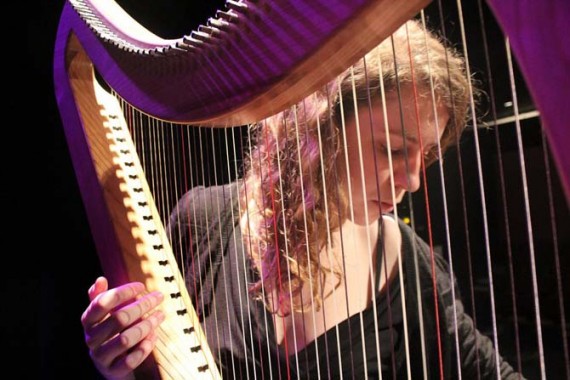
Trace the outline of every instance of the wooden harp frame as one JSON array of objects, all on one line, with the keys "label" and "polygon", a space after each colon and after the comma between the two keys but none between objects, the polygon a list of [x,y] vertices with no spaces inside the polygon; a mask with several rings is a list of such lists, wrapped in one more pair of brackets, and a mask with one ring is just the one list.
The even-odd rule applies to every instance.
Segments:
[{"label": "wooden harp frame", "polygon": [[[114,1],[71,1],[65,5],[59,26],[55,51],[54,74],[57,98],[74,167],[103,270],[112,285],[133,281],[143,281],[149,290],[160,290],[165,294],[180,294],[175,300],[165,303],[164,311],[171,323],[163,323],[159,334],[165,348],[155,350],[153,361],[141,370],[163,378],[220,377],[180,274],[175,265],[160,264],[176,262],[148,188],[118,105],[98,87],[95,71],[122,97],[136,108],[159,119],[219,127],[243,124],[262,119],[310,94],[354,62],[427,4],[426,0],[404,1],[387,1],[383,0],[329,3],[329,17],[321,20],[320,28],[310,31],[310,43],[290,56],[283,54],[278,64],[267,64],[262,71],[245,61],[228,66],[225,61],[231,54],[256,56],[289,50],[284,44],[265,52],[263,41],[256,42],[261,51],[251,51],[241,33],[247,33],[247,27],[264,27],[274,21],[271,17],[285,18],[285,22],[299,22],[299,13],[305,6],[301,0],[296,7],[285,1],[277,1],[265,9],[253,5],[246,15],[237,7],[219,16],[218,24],[227,26],[229,40],[222,47],[207,43],[204,49],[188,43],[190,39],[164,40],[152,34],[133,20]],[[208,94],[207,87],[236,71],[256,80]],[[94,15],[107,23],[102,26],[89,24],[79,16]],[[197,350],[201,356],[190,364],[182,353]],[[238,22],[238,31],[231,32],[231,23],[238,13],[246,20]],[[286,15],[269,12],[273,8],[291,10]],[[206,66],[203,59],[215,59]],[[171,339],[177,334],[184,339]],[[379,18],[387,21],[378,24]]]},{"label": "wooden harp frame", "polygon": [[[57,98],[74,167],[93,235],[105,274],[113,285],[135,280],[144,282],[150,290],[160,290],[166,294],[179,294],[176,301],[165,305],[167,317],[180,321],[165,325],[161,339],[165,342],[185,329],[192,329],[193,337],[166,344],[164,352],[155,352],[153,366],[143,369],[163,378],[187,378],[199,374],[207,378],[219,378],[214,359],[208,349],[179,272],[172,268],[156,271],[150,267],[161,268],[161,261],[175,261],[149,190],[136,157],[127,152],[134,152],[116,104],[98,89],[96,73],[124,99],[142,112],[162,120],[215,127],[242,125],[262,119],[293,104],[327,82],[362,56],[430,2],[425,0],[404,1],[369,0],[327,3],[331,16],[313,31],[305,46],[289,55],[281,55],[278,64],[265,62],[253,67],[246,60],[227,63],[226,57],[237,52],[242,58],[252,54],[264,57],[279,51],[290,52],[286,45],[274,45],[267,50],[251,51],[249,46],[263,46],[264,36],[246,35],[248,29],[262,28],[275,21],[272,17],[285,17],[287,22],[299,22],[299,9],[314,9],[318,6],[305,7],[309,2],[295,1],[291,13],[277,15],[261,4],[250,3],[249,9],[241,9],[236,3],[217,18],[226,41],[216,40],[220,44],[205,43],[198,33],[176,40],[164,40],[143,28],[112,1],[73,0],[65,4],[58,32],[54,62],[54,73]],[[551,95],[553,89],[539,83],[546,75],[520,39],[513,39],[513,46],[543,117],[567,200],[570,199],[570,138],[564,126],[570,118],[569,107],[556,108]],[[519,35],[519,25],[511,21],[507,2],[493,1],[489,4],[496,12],[507,34]],[[198,366],[183,364],[185,357],[180,353],[197,344],[201,346]],[[89,13],[106,22],[102,27],[88,23],[81,17]],[[291,6],[289,1],[279,0],[273,3],[275,9]],[[177,356],[177,365],[171,366],[165,356]],[[223,84],[221,89],[207,90],[215,82]],[[564,99],[570,99],[567,85]],[[241,76],[231,75],[237,69]],[[243,21],[232,24],[236,18]]]}]

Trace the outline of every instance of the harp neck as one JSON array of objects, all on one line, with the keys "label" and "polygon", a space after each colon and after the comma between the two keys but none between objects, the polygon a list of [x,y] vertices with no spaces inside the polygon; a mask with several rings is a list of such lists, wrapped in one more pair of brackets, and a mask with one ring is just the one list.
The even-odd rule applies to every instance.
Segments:
[{"label": "harp neck", "polygon": [[173,40],[164,40],[139,25],[112,1],[94,2],[83,0],[67,4],[63,13],[58,40],[65,44],[65,35],[73,30],[91,58],[97,71],[118,94],[133,106],[157,118],[170,121],[219,126],[240,125],[259,120],[285,108],[323,85],[370,50],[429,2],[425,0],[371,1],[323,1],[311,2],[279,0],[265,3],[228,2],[226,11],[220,12],[205,25],[189,35]]}]

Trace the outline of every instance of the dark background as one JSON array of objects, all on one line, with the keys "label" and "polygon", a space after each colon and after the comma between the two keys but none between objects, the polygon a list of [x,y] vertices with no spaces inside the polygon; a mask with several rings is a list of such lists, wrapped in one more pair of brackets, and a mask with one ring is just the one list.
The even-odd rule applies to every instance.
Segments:
[{"label": "dark background", "polygon": [[[65,378],[85,379],[97,378],[84,344],[80,320],[81,314],[88,301],[86,290],[101,271],[97,259],[76,181],[56,103],[53,81],[52,63],[55,38],[59,17],[64,1],[38,2],[32,15],[27,20],[28,44],[27,57],[28,69],[26,91],[28,109],[23,111],[26,118],[33,121],[27,124],[27,132],[19,134],[22,139],[31,145],[34,153],[39,153],[27,173],[34,173],[33,178],[25,177],[30,194],[24,205],[29,207],[22,216],[20,206],[18,212],[24,219],[20,227],[30,234],[23,237],[22,243],[36,248],[25,253],[15,253],[26,263],[38,263],[39,274],[32,282],[12,270],[9,274],[15,289],[23,289],[12,293],[14,304],[29,303],[30,311],[20,316],[26,323],[17,320],[7,329],[11,346],[33,352],[39,351],[39,358],[32,361],[35,365],[22,367],[23,372],[40,371],[26,378],[56,379]],[[17,197],[22,197],[22,188],[17,187]],[[39,300],[34,303],[30,302],[30,295]]]},{"label": "dark background", "polygon": [[[9,250],[18,265],[32,264],[33,274],[23,274],[8,263],[6,312],[18,311],[5,328],[8,334],[8,347],[27,352],[39,352],[40,373],[33,378],[97,378],[84,344],[80,316],[87,303],[87,289],[101,272],[79,193],[55,99],[52,76],[53,49],[58,21],[64,1],[41,2],[27,19],[27,67],[15,97],[9,97],[8,111],[25,117],[6,128],[10,133],[5,145],[6,153],[15,148],[18,154],[9,154],[6,186],[2,187],[2,197],[13,215],[17,229],[5,237],[16,237],[18,248]],[[222,1],[141,1],[119,2],[137,14],[141,23],[151,25],[156,33],[164,37],[178,37],[189,32],[224,5]],[[560,347],[556,304],[555,289],[549,289],[544,296],[546,323],[552,324],[554,337],[545,336],[547,346]],[[513,127],[505,126],[503,135],[507,172],[516,173],[516,164]],[[526,130],[530,131],[525,141],[532,157],[540,161],[541,139],[539,128],[528,121]],[[568,230],[567,208],[554,172],[554,192],[557,207],[562,209],[561,233]],[[491,51],[500,56],[505,50],[495,28],[489,27]],[[519,97],[521,112],[534,109],[523,84],[519,83]],[[473,44],[472,65],[479,69],[485,68],[481,45]],[[532,300],[522,297],[520,315],[532,321]],[[484,150],[484,161],[496,175],[497,153]],[[544,177],[531,177],[531,192],[543,191]],[[505,86],[498,86],[496,103],[501,104],[510,98]],[[537,358],[530,352],[523,359],[535,372]],[[491,220],[499,228],[504,216],[498,207]],[[458,26],[452,21],[448,30],[451,39],[458,39]],[[529,164],[531,172],[544,172],[544,168],[534,160]],[[508,210],[512,220],[520,224],[521,211]],[[463,10],[471,16],[466,23],[476,23],[476,9]],[[474,192],[478,185],[474,180],[467,178],[468,191]],[[568,253],[568,236],[562,238],[561,253]],[[489,191],[499,195],[499,185],[490,180]],[[498,70],[496,80],[505,83],[505,70]],[[542,269],[542,275],[554,275],[551,265]],[[484,273],[484,257],[474,263]],[[494,135],[486,134],[480,138],[493,143]],[[456,262],[457,271],[465,273],[469,270]],[[548,218],[541,204],[533,209],[542,209],[540,218]],[[476,163],[467,159],[468,170],[474,170]],[[421,212],[418,208],[418,230],[422,229]],[[491,207],[501,203],[497,196],[490,201]],[[559,375],[564,371],[556,363],[553,367]],[[519,186],[511,181],[510,195]],[[508,110],[500,109],[498,117],[508,115]],[[484,289],[486,285],[482,275],[478,287]],[[450,165],[450,175],[457,175],[457,169]],[[472,303],[471,295],[467,292],[466,305]],[[525,228],[515,226],[515,236]],[[525,245],[525,241],[515,239],[515,244]],[[538,236],[545,229],[544,225],[538,229]],[[472,231],[472,238],[477,239],[477,231]],[[467,142],[464,154],[471,148]],[[512,350],[506,343],[505,352]],[[532,325],[527,335],[533,335]],[[552,355],[562,356],[559,350]],[[482,327],[489,321],[481,320]],[[546,230],[544,241],[549,240]],[[497,241],[500,247],[505,241]],[[508,287],[500,289],[508,293]],[[568,267],[566,259],[563,269]],[[507,319],[504,324],[513,323]]]}]

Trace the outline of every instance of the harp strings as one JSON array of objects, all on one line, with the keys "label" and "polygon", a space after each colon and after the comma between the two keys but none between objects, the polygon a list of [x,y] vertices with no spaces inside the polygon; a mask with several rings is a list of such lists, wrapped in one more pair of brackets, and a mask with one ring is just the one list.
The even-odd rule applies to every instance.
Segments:
[{"label": "harp strings", "polygon": [[[554,207],[552,182],[550,166],[550,160],[548,154],[548,148],[546,144],[546,137],[543,130],[541,130],[543,155],[543,159],[545,164],[545,174],[546,178],[549,210],[549,220],[552,233],[553,243],[553,251],[554,267],[556,275],[556,292],[559,309],[560,319],[561,323],[560,324],[565,367],[566,374],[570,377],[570,356],[568,346],[568,332],[567,321],[564,306],[564,296],[562,282],[560,255],[558,244],[558,230],[556,222],[556,215]],[[519,345],[517,345],[517,353],[519,353]]]},{"label": "harp strings", "polygon": [[[441,185],[441,192],[443,207],[443,222],[445,225],[445,241],[448,254],[446,258],[449,261],[450,275],[453,281],[453,258],[451,244],[451,238],[449,232],[448,201],[447,200],[445,174],[443,168],[443,156],[441,142],[438,138],[437,143],[437,155],[438,159],[437,164]],[[439,124],[438,111],[436,104],[436,95],[432,76],[430,76],[430,95],[433,106],[432,110],[435,116],[434,128],[436,133],[440,130],[446,127]],[[456,352],[460,353],[457,323],[457,314],[455,304],[453,310],[453,320],[455,335],[455,340]],[[425,165],[425,157],[422,157],[422,174],[424,179],[424,183],[427,183],[427,179]],[[426,185],[425,193],[427,213],[429,218],[429,199]],[[422,9],[420,14],[423,27],[427,28],[425,15]],[[431,72],[431,62],[428,50],[428,60],[427,58],[428,71]],[[428,219],[428,229],[430,236],[432,235],[431,226],[431,219]],[[456,358],[458,366],[457,368],[461,369],[461,365],[459,355]],[[455,288],[451,289],[454,302],[455,302]],[[426,49],[428,45],[427,35],[425,39]],[[428,372],[424,364],[424,373]],[[459,370],[458,376],[461,378],[461,370]],[[421,353],[425,352],[424,348]],[[424,343],[422,340],[422,348]]]},{"label": "harp strings", "polygon": [[[509,273],[511,300],[513,307],[513,318],[515,341],[516,365],[518,371],[522,374],[521,361],[521,355],[519,331],[518,314],[515,286],[515,281],[512,258],[513,256],[510,234],[510,227],[509,216],[507,210],[507,197],[505,189],[505,178],[500,136],[500,128],[495,128],[495,141],[497,155],[499,176],[499,183],[502,203],[502,208],[504,217],[503,220],[504,224]],[[494,125],[497,125],[497,116],[496,99],[494,89],[495,84],[491,67],[485,19],[481,0],[478,0],[478,13],[485,60],[485,65],[490,99],[491,115]],[[476,315],[473,316],[476,326]],[[475,310],[473,302],[472,307]]]},{"label": "harp strings", "polygon": [[[213,175],[213,183],[215,186],[224,182],[217,177],[216,170],[219,163],[216,162],[216,154],[212,155],[213,164],[211,170],[205,164],[210,161],[199,158],[204,156],[208,143],[203,144],[204,140],[209,142],[212,152],[218,152],[220,146],[225,146],[226,152],[226,157],[230,157],[227,145],[227,134],[225,144],[216,144],[214,140],[216,139],[213,129],[207,128],[203,129],[199,127],[191,126],[185,128],[197,130],[198,139],[189,137],[194,133],[188,130],[187,135],[189,136],[186,144],[182,144],[178,149],[182,149],[184,156],[188,155],[187,159],[177,160],[173,157],[171,161],[175,163],[175,168],[174,172],[163,169],[167,161],[166,152],[172,152],[179,143],[174,142],[175,131],[181,127],[176,125],[153,119],[150,119],[149,123],[151,128],[141,128],[140,132],[135,130],[133,132],[133,136],[142,136],[136,140],[146,141],[150,141],[150,146],[144,148],[148,143],[141,143],[142,149],[141,156],[145,158],[141,159],[149,169],[147,171],[153,179],[150,184],[156,189],[155,194],[163,214],[164,220],[168,220],[166,210],[170,209],[172,203],[168,194],[173,192],[175,194],[174,198],[179,198],[183,192],[178,190],[180,187],[177,183],[177,178],[184,178],[182,187],[188,189],[198,186],[192,178],[200,176],[193,174],[187,177],[188,169],[192,171],[196,169],[201,174],[201,184],[207,184],[206,174]],[[372,274],[374,270],[371,261],[369,265],[371,280],[372,295],[376,293],[376,285]],[[352,191],[349,183],[348,189],[348,193],[351,216],[354,218],[354,212],[352,198]],[[378,321],[376,320],[376,355],[380,358],[381,347],[379,345],[377,326]],[[382,96],[384,100],[382,107],[387,122],[384,90],[382,88]],[[392,189],[392,198],[395,203],[395,193],[393,179],[392,177],[391,185]],[[204,237],[198,235],[198,231],[195,230],[193,234],[196,241]],[[345,161],[347,176],[350,176],[350,169],[347,161]],[[220,204],[215,205],[219,214],[216,216],[220,221]],[[299,367],[299,359],[296,352],[295,355],[296,366]],[[297,133],[300,128],[297,120],[293,128],[296,128]],[[302,171],[302,162],[303,158],[299,156],[300,171]],[[314,308],[309,312],[313,313],[312,321],[316,320]],[[356,120],[357,126],[356,130],[359,134],[360,128],[357,117]],[[368,235],[368,250],[372,250],[369,243],[371,239]],[[169,134],[170,138],[164,137],[167,135],[166,130],[172,130]],[[366,205],[364,209],[367,220],[368,210]],[[297,144],[300,145],[300,138],[297,134]],[[237,168],[238,163],[236,159],[236,176],[239,171]],[[409,351],[408,343],[406,338],[406,351]],[[347,308],[350,308],[350,300],[347,300]],[[215,332],[209,331],[205,333],[216,335]],[[362,155],[360,151],[361,166],[363,164]],[[228,172],[231,171],[229,165],[230,160],[228,158]],[[208,235],[208,240],[217,238]],[[305,210],[303,218],[307,218],[307,213]],[[188,152],[183,151],[188,144]],[[375,298],[373,298],[373,306],[375,310]],[[206,222],[212,218],[207,215]],[[181,262],[185,262],[186,258],[181,258]],[[401,271],[401,259],[399,259],[399,265]],[[367,353],[363,351],[363,356],[366,357]],[[391,350],[393,355],[393,347],[387,348]],[[313,324],[312,328],[316,331],[316,327]],[[361,330],[362,337],[366,334]],[[404,301],[405,297],[401,303],[405,307]],[[407,357],[408,366],[409,368],[409,357]],[[388,130],[388,123],[386,123],[386,130]],[[363,329],[363,325],[362,320],[360,326]],[[364,173],[361,173],[361,177],[364,178]],[[355,103],[355,108],[360,107]],[[309,236],[304,236],[308,241]],[[149,129],[149,132],[145,132],[145,129]],[[248,145],[250,150],[251,155],[251,146]],[[361,152],[362,148],[360,145],[359,149]],[[360,318],[362,319],[362,313],[360,313]],[[149,135],[145,139],[145,134]],[[358,136],[358,141],[362,144]],[[323,149],[320,145],[318,149]],[[182,168],[177,167],[182,164]],[[310,245],[307,240],[306,245]],[[294,114],[297,110],[293,109]],[[287,250],[288,245],[284,246]],[[189,256],[193,257],[192,252]],[[234,148],[236,144],[234,139]],[[289,355],[286,355],[288,361]],[[382,364],[378,362],[379,367]],[[366,197],[365,193],[361,194]],[[345,289],[346,294],[349,292]],[[221,236],[217,237],[221,240]],[[310,304],[314,304],[313,300]],[[339,344],[337,336],[337,344]],[[206,231],[210,230],[207,227]],[[199,276],[200,280],[203,277]],[[342,104],[342,97],[340,101]],[[188,184],[188,177],[190,180]],[[343,250],[345,249],[343,244]],[[280,162],[279,156],[278,161]]]},{"label": "harp strings", "polygon": [[[406,304],[406,293],[403,281],[405,277],[399,276],[402,298],[404,337],[405,340],[404,344],[406,355],[406,368],[410,378],[411,373],[407,315]],[[389,126],[386,103],[386,95],[384,87],[384,82],[382,74],[382,59],[378,52],[378,59],[379,63],[378,72],[382,112],[382,116],[384,124],[384,132],[386,136],[390,136]],[[391,138],[386,139],[386,148],[389,153],[388,156],[389,180],[390,184],[390,193],[392,204],[397,205],[394,174],[394,168],[392,158]],[[424,372],[427,376],[427,371],[425,351],[425,341],[422,321],[420,316],[420,340],[422,349],[421,354],[422,364]],[[384,268],[384,276],[388,279],[388,265],[385,247],[383,245],[382,249],[383,254],[382,256]],[[401,250],[398,253],[398,269],[399,273],[403,273]],[[394,207],[393,213],[396,220],[398,220],[398,207]],[[388,281],[386,285],[388,298],[390,294],[390,284]],[[383,225],[382,230],[381,242],[384,244],[385,239]],[[421,310],[421,297],[418,297],[418,310]],[[391,314],[390,306],[388,303],[388,313]],[[419,281],[416,281],[417,286],[419,287]],[[378,186],[378,178],[376,181]],[[391,347],[393,356],[393,349]]]},{"label": "harp strings", "polygon": [[526,226],[528,237],[529,256],[531,268],[531,272],[532,288],[534,305],[536,322],[536,334],[537,332],[539,362],[541,378],[546,378],[544,356],[543,341],[542,337],[540,304],[538,290],[534,247],[532,223],[530,212],[530,207],[524,154],[523,150],[524,148],[522,140],[520,121],[518,118],[519,115],[517,93],[514,77],[512,57],[508,37],[505,40],[505,47],[507,54],[507,58],[512,99],[513,99],[513,110],[515,118],[515,126],[519,158],[520,169],[523,192],[524,207],[526,219]]},{"label": "harp strings", "polygon": [[[325,196],[328,194],[328,186],[324,168],[325,168],[324,156],[322,147],[323,141],[321,130],[320,119],[317,117],[317,131],[319,152],[321,172],[321,179]],[[333,262],[331,251],[333,246],[330,221],[331,215],[329,214],[328,203],[324,201],[324,207],[327,237],[326,244],[327,257],[329,264]],[[343,369],[343,364],[340,346],[340,341],[338,325],[335,325],[337,354],[337,358],[341,372]],[[334,305],[334,309],[338,311],[337,292],[337,287],[333,285],[332,294]],[[328,91],[326,91],[327,105],[327,109],[329,120],[332,116],[332,107],[330,103],[330,95]],[[328,377],[331,377],[330,371],[331,371],[329,363],[327,361],[327,369]],[[335,276],[331,267],[329,273],[330,277]],[[326,316],[323,312],[323,316],[326,326]],[[327,345],[327,353],[329,349],[328,345],[328,341],[324,341]],[[333,184],[330,185],[331,189],[334,189]],[[334,359],[332,355],[326,354],[333,359]],[[321,298],[325,296],[322,291]],[[332,129],[332,124],[328,127]],[[329,134],[332,135],[332,130]]]},{"label": "harp strings", "polygon": [[[144,117],[131,109],[127,114],[132,123],[149,124],[150,128],[146,125],[139,130],[133,129],[132,134],[141,147],[142,151],[140,155],[144,168],[148,168],[147,172],[151,181],[151,185],[155,190],[155,195],[162,213],[164,220],[168,220],[168,213],[176,199],[180,199],[186,190],[193,188],[199,184],[223,184],[230,178],[235,178],[243,187],[248,185],[239,178],[242,173],[240,157],[247,155],[252,156],[251,137],[245,139],[247,143],[241,144],[245,137],[241,135],[244,130],[240,128],[229,128],[230,132],[224,133],[221,138],[216,130],[192,126],[179,126],[157,120],[143,121]],[[494,282],[496,275],[493,271],[494,261],[490,240],[491,233],[487,216],[489,212],[486,201],[489,196],[486,192],[484,184],[486,175],[481,160],[481,149],[479,137],[479,129],[473,96],[471,96],[471,107],[476,160],[481,198],[480,211],[483,219],[484,243],[491,310],[490,314],[492,327],[492,336],[497,353],[497,366],[501,350],[497,325],[496,294]],[[495,128],[495,135],[499,164],[499,175],[502,201],[504,209],[505,236],[507,247],[509,275],[513,308],[516,354],[516,364],[519,370],[522,370],[521,345],[519,334],[518,310],[516,298],[517,291],[514,276],[512,247],[510,237],[510,225],[506,209],[507,199],[500,142],[499,129]],[[527,218],[526,222],[530,251],[533,296],[535,305],[536,331],[537,336],[541,376],[546,376],[543,340],[541,333],[542,320],[540,314],[539,285],[537,279],[537,271],[534,253],[532,222],[530,213],[529,196],[526,186],[527,179],[523,178],[524,188],[526,192],[524,199]],[[558,295],[562,325],[562,335],[566,338],[566,333],[561,268],[557,243],[559,238],[557,234],[555,215],[548,165],[547,148],[544,144],[544,159],[547,169],[549,208],[554,245],[554,255]],[[468,265],[468,275],[472,314],[476,327],[477,325],[477,315],[475,302],[474,283],[472,263],[474,259],[471,254],[469,221],[467,217],[468,211],[466,199],[464,172],[460,169],[458,181],[461,191],[460,201],[463,213],[464,232],[466,236],[465,252]],[[438,152],[439,162],[438,167],[441,184],[443,201],[445,232],[445,243],[451,276],[454,277],[454,268],[452,247],[457,245],[452,242],[446,189],[449,179],[445,175],[442,163],[442,150],[438,140]],[[329,330],[329,317],[323,311],[321,317],[315,309],[310,309],[301,313],[295,313],[293,318],[299,317],[303,318],[307,316],[303,313],[311,313],[309,325],[304,326],[306,332],[312,331],[313,335],[317,335],[318,329],[315,323],[320,318],[324,321],[325,331]],[[288,346],[286,338],[284,344],[286,356],[276,358],[279,360],[287,360],[287,369],[293,366],[299,374],[299,366],[304,364],[297,349]],[[405,348],[406,352],[406,366],[410,375],[410,351],[407,330],[407,315],[403,277],[399,278],[402,294],[401,302],[403,307]],[[263,343],[260,337],[251,336],[244,337],[243,346],[249,346],[254,353],[260,351],[253,346],[262,347],[267,351],[272,349],[269,341],[273,338],[266,334]],[[496,114],[494,94],[492,91],[493,81],[490,68],[488,49],[485,45],[485,56],[487,60],[487,69],[491,100],[492,116],[496,123]],[[525,178],[524,148],[520,128],[520,120],[516,120],[521,175]],[[433,254],[434,249],[432,239],[433,233],[430,218],[430,197],[427,188],[423,188],[427,212],[428,236]],[[378,320],[375,320],[376,345],[375,349],[379,367],[387,364],[380,362],[381,353],[385,350],[391,350],[394,357],[393,347],[381,347],[378,335]],[[424,373],[427,374],[427,369],[422,315],[419,311],[420,340]],[[388,134],[388,121],[385,96],[382,79],[380,81],[385,132]],[[390,179],[391,195],[393,203],[396,204],[396,194],[393,173],[392,158],[389,154],[388,159],[391,174]],[[406,197],[411,227],[415,229],[416,222],[414,208],[411,197]],[[338,182],[333,184],[326,182],[324,171],[322,174],[323,194],[337,191]],[[299,172],[303,172],[303,157],[299,154],[303,136],[307,137],[308,133],[306,130],[304,135],[297,135]],[[376,282],[373,276],[374,268],[373,262],[369,261],[369,271],[372,295],[378,291]],[[205,221],[216,219],[221,223],[222,204],[216,202],[214,209],[217,215],[208,215]],[[346,298],[348,294],[346,276],[344,282],[344,289],[332,288],[332,296],[335,301],[340,293],[344,292]],[[349,203],[349,212],[354,219],[353,196],[350,182],[347,187]],[[271,209],[285,209],[283,197],[272,199]],[[461,13],[461,5],[458,1],[458,7],[460,11],[460,22],[463,46],[467,46],[467,40]],[[463,166],[461,162],[464,154],[458,140],[456,146],[456,157],[460,168]],[[326,227],[327,234],[326,247],[331,248],[334,239],[331,233],[332,228],[328,223]],[[345,248],[344,238],[348,242],[354,240],[342,235],[342,230],[340,236],[343,253],[348,255],[350,250],[347,243]],[[267,325],[279,323],[273,314],[265,312],[264,318]],[[194,225],[188,227],[193,229],[191,237],[197,242],[204,238]],[[242,241],[238,242],[234,231],[232,238],[235,244],[241,244],[244,252],[251,252],[252,248]],[[278,183],[273,185],[283,194],[282,169],[279,165]],[[280,286],[291,285],[291,271],[289,267],[285,272],[290,277],[279,280]],[[288,124],[286,128],[296,128],[297,134],[301,128],[307,128],[306,123],[297,121],[292,125]],[[516,117],[518,114],[513,74],[511,72],[511,85],[513,85],[513,95]],[[323,159],[322,140],[320,125],[317,129],[321,160]],[[240,321],[244,330],[253,331],[251,324],[251,319]],[[341,367],[346,365],[350,366],[352,359],[337,357]],[[482,26],[483,40],[486,45],[487,38],[484,34],[485,25],[482,13],[480,10],[480,22]],[[281,247],[289,258],[290,243],[285,235],[285,245]],[[221,243],[223,238],[219,229],[215,236],[207,236],[208,241],[218,239]],[[329,351],[328,341],[324,340],[325,346],[320,348],[317,342],[317,359],[319,356],[319,350]],[[319,287],[318,291],[324,299],[325,283],[317,281]],[[248,217],[248,213],[242,209],[241,202],[236,202],[238,206],[238,214]],[[313,217],[311,212],[304,210],[304,222],[306,227],[309,218]],[[223,178],[218,176],[217,167],[225,167],[226,174]],[[568,362],[568,344],[563,344],[566,367]],[[423,182],[426,187],[428,181],[424,165],[422,165]],[[352,300],[346,299],[346,312],[349,317]],[[185,263],[195,255],[191,252],[188,257],[179,257],[181,263]],[[403,273],[402,259],[400,256],[397,263],[399,273]],[[348,178],[350,178],[350,171],[347,156],[344,161]],[[418,296],[416,309],[422,311],[422,298]],[[416,279],[412,279],[419,295],[420,293],[420,282]],[[285,213],[276,214],[276,217],[282,218],[282,224],[286,226]],[[334,325],[337,332],[336,344],[338,349],[341,344],[338,332],[338,326]],[[303,338],[296,335],[297,331],[293,329],[293,341],[299,341]],[[277,164],[282,162],[281,152],[277,148]],[[310,242],[309,236],[305,234],[305,246],[309,248]],[[245,271],[249,264],[244,256],[242,262]],[[455,345],[458,353],[460,352],[459,343],[456,333]],[[370,252],[373,248],[369,245],[372,237],[368,234],[367,244]],[[435,93],[432,86],[430,90],[431,96],[435,104]],[[247,308],[253,311],[254,307],[249,304],[249,297],[244,297],[248,303]],[[362,313],[360,313],[361,323],[361,334],[364,335]],[[208,336],[217,336],[217,331],[207,331]],[[362,147],[359,146],[361,166],[363,164]],[[375,297],[372,298],[372,306],[376,315],[376,308]],[[465,47],[463,53],[469,64],[467,48]],[[233,205],[234,195],[237,199],[239,194],[232,194],[229,195]],[[397,219],[399,215],[398,206],[394,210],[394,215]],[[182,151],[181,158],[175,158],[176,151]],[[369,211],[366,205],[364,211],[367,221]],[[327,224],[329,220],[329,210],[325,209]],[[237,268],[228,268],[222,267],[221,270],[225,272]],[[442,17],[442,32],[445,38],[445,28]],[[342,109],[343,96],[339,94],[339,101]],[[272,174],[260,172],[258,176],[262,177]],[[357,127],[355,132],[360,133],[360,127],[356,118]],[[326,363],[326,371],[330,373],[330,363]],[[223,158],[217,155],[220,151],[221,146],[223,150]],[[163,168],[170,165],[174,167],[172,171]],[[373,353],[367,352],[362,352],[365,358]],[[355,104],[355,109],[362,106],[356,104],[356,96],[354,96]],[[422,11],[422,22],[425,26],[426,22]],[[383,255],[385,270],[387,265],[385,255]],[[326,377],[326,373],[321,372],[318,377]],[[513,63],[509,61],[509,68],[512,72]],[[297,115],[297,110],[294,106],[291,111]],[[359,144],[367,144],[358,137]],[[238,278],[238,281],[247,281],[247,278]],[[181,265],[182,272],[186,269],[186,265]],[[308,304],[315,304],[315,300],[311,299]],[[457,332],[456,315],[454,328]],[[312,288],[308,294],[312,297],[313,293]],[[370,75],[381,75],[381,73],[370,73]],[[332,263],[333,259],[329,256],[328,262]],[[305,190],[303,187],[300,193],[305,194]],[[438,113],[434,104],[434,114]],[[193,278],[201,280],[201,275]],[[265,299],[265,289],[261,289]],[[365,173],[361,171],[362,181]],[[238,216],[232,214],[232,220]],[[386,292],[390,292],[388,283]],[[211,208],[205,207],[199,207],[207,210]],[[309,270],[308,274],[312,275],[313,271]],[[459,355],[456,359],[460,365]],[[211,150],[210,154],[206,154],[207,150]],[[199,267],[199,263],[191,264]],[[441,366],[442,357],[439,352]],[[344,122],[341,129],[345,130]],[[203,159],[210,156],[211,160]],[[259,167],[264,167],[261,161]],[[292,293],[291,287],[287,292]],[[419,116],[416,123],[420,123]],[[390,138],[386,141],[390,145]],[[214,306],[213,313],[217,313]],[[304,360],[311,361],[311,357]],[[467,76],[472,77],[469,71]],[[247,134],[251,133],[248,127]],[[367,197],[364,192],[362,197]],[[275,205],[280,202],[280,207]],[[330,254],[330,249],[325,250]],[[201,289],[205,284],[200,284]],[[225,307],[227,312],[230,307]],[[245,328],[248,323],[250,328]],[[307,112],[301,112],[303,116]],[[342,138],[346,138],[343,132]],[[209,227],[204,231],[210,231]],[[509,50],[507,41],[507,52]],[[322,161],[320,166],[324,167]],[[271,330],[267,328],[266,333]],[[274,226],[278,226],[275,221]],[[439,348],[441,352],[441,342]]]},{"label": "harp strings", "polygon": [[[366,223],[369,223],[369,214],[365,180],[366,182],[365,168],[362,149],[362,144],[374,144],[374,140],[362,142],[361,131],[358,99],[354,75],[354,68],[350,68],[350,72],[353,95],[353,107],[356,111],[354,113],[355,130],[358,148],[358,156],[360,169],[361,195],[364,200],[364,218]],[[378,315],[376,300],[376,287],[374,275],[376,272],[373,262],[373,250],[371,243],[370,229],[366,228],[366,248],[369,253],[368,258],[368,275],[370,278],[370,287],[369,291],[372,296],[372,308],[374,316]],[[376,343],[376,355],[378,363],[378,368],[381,368],[381,357],[378,324],[378,319],[374,317],[374,332]],[[363,309],[359,313],[363,352],[363,357],[367,358],[365,339],[368,333],[364,330]],[[343,249],[342,255],[350,255],[350,250]],[[351,203],[351,211],[354,221],[354,204]],[[347,178],[351,178],[349,167],[347,165]],[[364,70],[367,76],[365,58],[363,58]],[[367,374],[367,360],[364,360],[365,372]],[[368,106],[369,115],[372,111],[370,101]],[[372,133],[373,127],[372,120],[370,120],[370,129]],[[345,133],[351,133],[351,132],[345,125]],[[349,147],[345,145],[345,151],[348,151]],[[348,184],[352,183],[352,179]],[[356,236],[353,241],[356,241]]]}]

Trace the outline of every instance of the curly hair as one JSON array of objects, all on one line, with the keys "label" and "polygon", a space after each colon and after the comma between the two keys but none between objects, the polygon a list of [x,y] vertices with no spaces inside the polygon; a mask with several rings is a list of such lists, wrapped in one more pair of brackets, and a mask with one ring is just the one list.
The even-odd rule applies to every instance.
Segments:
[{"label": "curly hair", "polygon": [[[466,125],[469,105],[469,85],[464,61],[459,53],[434,34],[424,29],[419,21],[410,20],[353,66],[322,89],[312,94],[292,107],[251,126],[252,144],[250,154],[246,155],[241,197],[242,215],[247,221],[243,226],[243,235],[250,257],[257,265],[259,280],[251,285],[250,290],[257,298],[263,300],[270,311],[285,314],[312,306],[319,310],[323,297],[320,286],[326,275],[334,275],[339,282],[343,273],[339,266],[329,267],[320,262],[320,251],[330,248],[327,237],[329,233],[340,228],[347,215],[348,202],[342,186],[336,185],[345,181],[343,165],[336,165],[338,156],[344,153],[342,139],[343,127],[342,118],[349,118],[355,111],[352,101],[367,107],[369,98],[381,97],[381,81],[386,94],[405,86],[416,86],[421,96],[430,96],[433,88],[438,103],[446,107],[451,117],[440,141],[442,150],[454,143]],[[303,287],[306,283],[311,287],[311,300],[303,299]],[[429,158],[429,163],[437,160],[437,156]],[[352,90],[355,81],[356,91]]]}]

